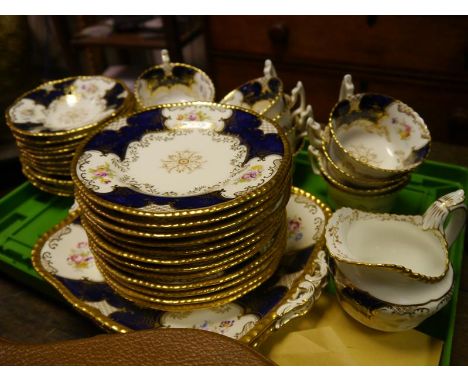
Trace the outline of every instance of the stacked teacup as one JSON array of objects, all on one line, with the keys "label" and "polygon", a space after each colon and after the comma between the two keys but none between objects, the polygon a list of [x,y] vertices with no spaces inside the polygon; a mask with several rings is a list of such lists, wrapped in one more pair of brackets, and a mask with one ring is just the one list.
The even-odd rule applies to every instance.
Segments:
[{"label": "stacked teacup", "polygon": [[284,130],[290,144],[293,155],[301,150],[306,134],[306,122],[308,118],[312,116],[312,109],[310,105],[306,105],[305,88],[300,80],[292,90],[290,94],[285,93],[282,80],[279,78],[271,60],[266,59],[264,69],[264,76],[246,82],[224,96],[220,103],[244,107],[272,120]]},{"label": "stacked teacup", "polygon": [[308,149],[313,165],[328,183],[330,195],[338,206],[348,206],[365,210],[386,211],[391,209],[399,191],[409,182],[410,174],[422,163],[429,153],[431,138],[428,128],[420,116],[412,109],[404,103],[386,95],[370,93],[354,94],[350,75],[346,75],[343,80],[339,101],[332,109],[327,126],[322,130],[319,125],[310,118],[307,123],[309,139],[311,144]]}]

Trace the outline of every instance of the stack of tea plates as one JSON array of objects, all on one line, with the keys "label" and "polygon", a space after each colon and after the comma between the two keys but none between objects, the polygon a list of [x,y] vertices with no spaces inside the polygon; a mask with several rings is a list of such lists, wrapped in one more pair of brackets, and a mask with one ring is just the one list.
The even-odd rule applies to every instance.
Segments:
[{"label": "stack of tea plates", "polygon": [[23,172],[30,182],[41,190],[64,196],[73,196],[73,185],[70,175],[70,164],[77,147],[86,136],[100,128],[104,122],[131,109],[133,105],[133,97],[124,84],[119,81],[110,78],[99,76],[75,77],[45,83],[21,96],[9,108],[6,113],[7,123],[14,136],[19,149]]},{"label": "stack of tea plates", "polygon": [[264,117],[237,107],[204,102],[163,105],[112,121],[80,146],[72,164],[72,177],[76,188],[75,196],[82,212],[81,219],[98,267],[109,285],[121,296],[144,307],[174,311],[218,306],[244,295],[268,279],[275,271],[286,244],[287,235],[285,208],[288,202],[291,188],[291,156],[287,139],[281,129]]}]

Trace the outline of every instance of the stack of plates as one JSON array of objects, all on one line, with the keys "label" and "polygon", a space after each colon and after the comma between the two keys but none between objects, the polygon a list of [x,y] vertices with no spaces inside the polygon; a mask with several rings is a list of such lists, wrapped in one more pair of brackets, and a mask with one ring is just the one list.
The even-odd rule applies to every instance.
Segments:
[{"label": "stack of plates", "polygon": [[64,196],[71,196],[73,192],[73,183],[70,176],[70,164],[77,147],[86,136],[100,128],[104,122],[131,109],[133,105],[133,97],[124,84],[114,79],[98,76],[89,77],[74,77],[45,83],[33,90],[26,93],[16,100],[6,113],[7,123],[15,138],[19,149],[23,172],[30,182],[41,190]]},{"label": "stack of plates", "polygon": [[291,158],[289,145],[282,130],[268,120],[252,112],[232,106],[201,102],[158,106],[111,122],[81,145],[72,163],[72,175],[76,188],[75,196],[82,211],[81,222],[86,231],[97,265],[108,283],[120,295],[142,306],[168,310],[184,310],[218,306],[245,294],[267,280],[275,271],[287,243],[285,210],[291,189]]}]

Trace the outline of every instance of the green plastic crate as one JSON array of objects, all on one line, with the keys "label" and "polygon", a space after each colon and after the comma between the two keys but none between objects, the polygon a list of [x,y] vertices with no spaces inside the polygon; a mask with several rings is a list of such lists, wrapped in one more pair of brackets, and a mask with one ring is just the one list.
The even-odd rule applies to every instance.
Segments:
[{"label": "green plastic crate", "polygon": [[[31,249],[40,236],[64,218],[73,202],[71,198],[58,197],[40,191],[27,182],[0,200],[0,270],[37,290],[62,301],[57,292],[36,273],[31,264]],[[411,181],[399,194],[394,212],[404,214],[422,214],[438,197],[460,188],[468,192],[468,168],[431,161],[427,161],[411,176]],[[465,235],[461,234],[450,249],[450,256],[455,274],[455,290],[452,300],[446,307],[423,323],[418,329],[445,342],[440,362],[441,365],[448,365],[450,360],[457,302]],[[334,203],[328,198],[327,185],[323,178],[312,173],[307,154],[303,151],[295,158],[294,184],[312,193],[334,208]],[[334,286],[330,283],[331,291]]]}]

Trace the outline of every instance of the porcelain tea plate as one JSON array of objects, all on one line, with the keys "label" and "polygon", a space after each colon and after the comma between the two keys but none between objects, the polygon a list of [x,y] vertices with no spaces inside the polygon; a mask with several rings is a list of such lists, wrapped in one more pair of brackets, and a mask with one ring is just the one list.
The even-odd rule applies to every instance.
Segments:
[{"label": "porcelain tea plate", "polygon": [[263,195],[283,182],[290,169],[291,160],[290,149],[284,134],[278,127],[262,117],[251,112],[227,105],[197,102],[179,104],[163,105],[113,121],[87,140],[78,150],[72,164],[72,176],[78,189],[84,193],[95,203],[130,214],[138,215],[143,212],[155,216],[177,216],[182,211],[204,214],[224,210]]},{"label": "porcelain tea plate", "polygon": [[123,111],[127,106],[132,96],[125,84],[117,80],[101,76],[80,76],[44,83],[37,88],[23,95],[7,110],[6,115],[8,124],[13,131],[21,136],[46,136],[51,137],[76,134],[94,127]]},{"label": "porcelain tea plate", "polygon": [[324,241],[324,229],[331,212],[329,208],[313,196],[294,187],[287,208],[288,220],[287,249],[281,259],[280,265],[272,277],[259,287],[240,298],[217,308],[178,312],[168,312],[141,308],[116,294],[105,281],[95,264],[93,256],[89,248],[86,234],[80,223],[80,210],[72,211],[67,218],[41,237],[33,249],[32,260],[35,269],[62,294],[65,299],[80,311],[108,330],[125,333],[134,330],[175,327],[196,328],[212,331],[237,339],[255,346],[271,332],[280,328],[290,320],[308,312],[319,297],[327,279],[327,265],[323,249]]}]

